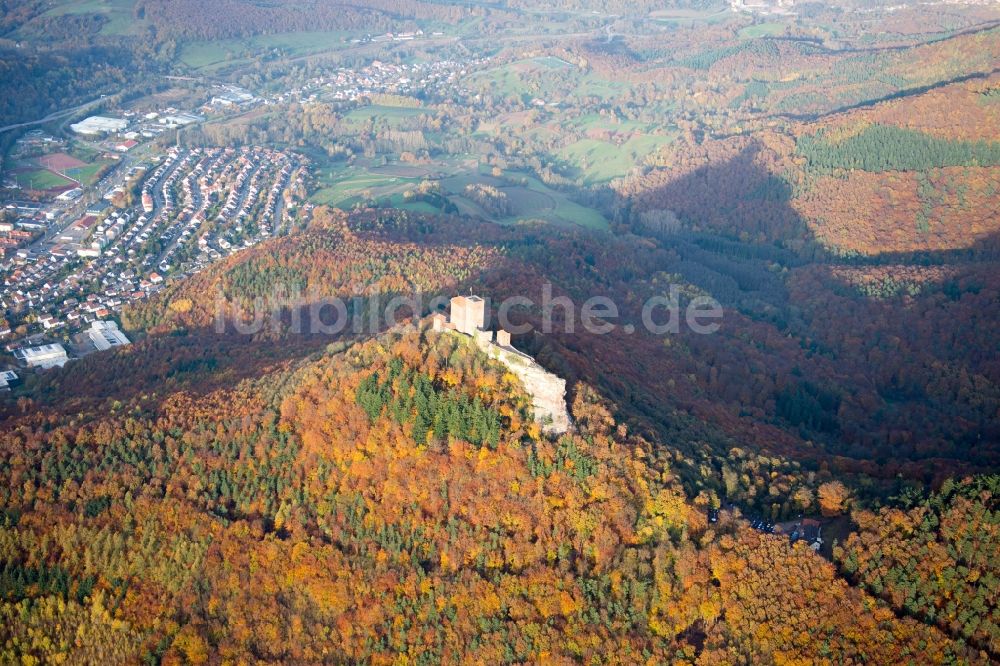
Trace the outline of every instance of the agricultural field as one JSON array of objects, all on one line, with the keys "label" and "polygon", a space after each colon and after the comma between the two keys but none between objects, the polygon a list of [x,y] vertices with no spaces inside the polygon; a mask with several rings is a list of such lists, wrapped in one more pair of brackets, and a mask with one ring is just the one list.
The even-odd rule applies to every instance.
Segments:
[{"label": "agricultural field", "polygon": [[[565,194],[546,185],[534,176],[519,171],[505,171],[498,177],[488,174],[485,167],[479,167],[474,158],[464,159],[455,157],[426,164],[406,164],[394,162],[385,165],[375,164],[365,160],[356,160],[353,165],[335,164],[316,169],[317,188],[309,199],[314,203],[328,205],[347,210],[368,200],[382,205],[429,213],[441,213],[439,209],[423,201],[406,201],[403,194],[425,181],[438,182],[442,196],[457,208],[459,213],[485,218],[503,224],[514,224],[529,220],[538,220],[565,226],[575,225],[593,229],[607,229],[607,220],[597,211],[574,202]],[[510,214],[499,216],[486,210],[465,195],[466,187],[477,183],[494,187],[503,193],[509,202]]]},{"label": "agricultural field", "polygon": [[104,17],[108,20],[101,28],[100,34],[106,36],[122,36],[136,34],[144,23],[133,16],[133,7],[135,3],[131,0],[63,0],[52,3],[54,5],[42,15],[46,17],[54,17],[70,15],[96,15]]},{"label": "agricultural field", "polygon": [[348,33],[336,32],[302,32],[298,33],[280,33],[268,35],[259,35],[245,39],[233,39],[187,42],[181,48],[179,58],[180,62],[188,67],[198,70],[211,70],[226,65],[248,62],[255,56],[270,52],[277,52],[284,57],[297,57],[340,49],[346,46]]}]

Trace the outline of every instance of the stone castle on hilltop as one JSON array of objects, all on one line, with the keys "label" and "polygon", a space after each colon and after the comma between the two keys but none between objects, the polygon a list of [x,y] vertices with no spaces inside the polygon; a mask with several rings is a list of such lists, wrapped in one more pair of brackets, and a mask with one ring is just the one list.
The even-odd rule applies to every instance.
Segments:
[{"label": "stone castle on hilltop", "polygon": [[570,428],[570,420],[565,401],[566,383],[564,379],[544,369],[530,356],[512,347],[510,333],[502,329],[497,330],[495,340],[493,331],[486,328],[485,317],[485,300],[478,296],[456,296],[450,300],[450,318],[440,313],[432,314],[432,329],[439,332],[450,331],[470,336],[485,353],[503,363],[520,379],[528,393],[532,396],[533,410],[537,421],[541,424],[543,431],[549,434],[562,434]]}]

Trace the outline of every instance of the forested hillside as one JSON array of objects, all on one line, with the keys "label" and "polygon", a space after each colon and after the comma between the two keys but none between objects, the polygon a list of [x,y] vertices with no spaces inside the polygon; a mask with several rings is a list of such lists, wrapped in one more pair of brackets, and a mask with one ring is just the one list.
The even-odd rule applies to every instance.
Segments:
[{"label": "forested hillside", "polygon": [[[595,392],[578,384],[573,409],[578,432],[551,441],[540,436],[525,407],[530,403],[513,378],[455,335],[407,330],[197,398],[183,391],[164,397],[155,405],[124,404],[105,415],[82,419],[28,413],[12,418],[2,437],[4,519],[0,530],[3,658],[80,661],[202,663],[214,658],[308,661],[520,662],[531,661],[629,663],[693,658],[752,660],[810,659],[831,654],[886,663],[905,656],[916,663],[950,658],[981,659],[934,629],[911,619],[897,620],[886,607],[834,578],[832,567],[802,545],[790,548],[781,537],[749,534],[728,515],[710,528],[703,507],[689,504],[670,469],[651,466],[650,444],[616,422]],[[423,399],[450,413],[442,425],[419,426]]]},{"label": "forested hillside", "polygon": [[[991,3],[731,2],[712,0],[306,0],[0,0],[0,147],[3,151],[0,326],[7,349],[0,395],[0,664],[1000,664],[997,495],[1000,487],[1000,15]],[[512,346],[565,382],[570,429],[550,436],[516,365],[504,365],[468,337],[431,324],[457,294],[485,297],[487,328],[513,331]],[[92,114],[128,121],[127,131],[82,136],[68,126]],[[65,366],[32,368],[26,348],[57,341],[69,352]],[[604,333],[584,326],[581,308],[597,296],[609,304]],[[115,322],[128,342],[99,352],[93,322]],[[688,307],[718,304],[717,330],[698,331]],[[35,189],[38,178],[81,186],[77,199]]]},{"label": "forested hillside", "polygon": [[[760,243],[777,243],[813,257],[816,249],[842,256],[887,256],[993,247],[998,231],[997,201],[1000,152],[995,130],[1000,106],[989,92],[998,84],[995,76],[983,81],[952,85],[934,92],[832,115],[817,121],[796,125],[788,132],[770,129],[700,142],[689,138],[662,149],[648,172],[616,184],[617,191],[637,209],[632,225],[657,234],[674,215],[684,226]],[[947,117],[962,118],[953,124]]]},{"label": "forested hillside", "polygon": [[[2,583],[7,653],[118,660],[202,661],[212,654],[294,660],[534,661],[672,659],[821,660],[835,654],[887,664],[908,656],[915,664],[989,655],[989,606],[961,603],[962,625],[940,621],[920,604],[949,608],[935,587],[899,620],[890,609],[903,603],[870,578],[857,536],[836,553],[879,602],[837,577],[835,568],[803,545],[750,530],[736,510],[781,519],[836,514],[889,494],[899,478],[918,480],[996,464],[988,433],[995,407],[986,376],[969,374],[979,389],[939,383],[941,411],[930,412],[925,398],[901,391],[900,377],[930,386],[917,344],[950,367],[995,373],[969,354],[983,344],[948,344],[944,327],[991,314],[967,299],[995,297],[957,281],[954,292],[927,292],[937,310],[914,311],[922,326],[857,314],[875,328],[867,351],[823,318],[838,312],[819,301],[782,323],[754,313],[780,293],[802,305],[852,276],[799,267],[778,253],[765,261],[789,261],[788,293],[762,282],[755,258],[689,235],[661,241],[492,225],[388,211],[337,214],[318,209],[308,230],[267,243],[173,287],[125,317],[138,343],[105,359],[88,358],[29,385],[32,395],[7,404],[0,464],[5,473]],[[475,289],[488,295],[535,294],[543,278],[570,296],[604,291],[633,304],[685,275],[723,294],[731,323],[716,336],[524,336],[518,343],[571,381],[576,432],[553,442],[539,434],[517,380],[457,338],[421,329],[352,345],[352,337],[295,336],[284,324],[254,337],[212,330],[217,297],[227,317],[285,281],[317,295]],[[890,364],[877,338],[905,335],[916,345]],[[794,330],[836,355],[836,364],[786,338]],[[61,633],[79,637],[62,649],[37,638]],[[879,303],[840,293],[845,307],[872,308]],[[873,414],[870,404],[891,399],[898,413]],[[871,392],[871,366],[887,373]],[[961,331],[989,337],[992,323]],[[708,523],[709,508],[723,506],[718,523]],[[863,531],[875,519],[856,514]]]},{"label": "forested hillside", "polygon": [[[153,301],[141,304],[124,315],[124,324],[131,329],[160,331],[180,328],[194,330],[214,328],[219,321],[230,322],[235,316],[251,319],[259,304],[267,311],[262,333],[281,332],[291,325],[287,310],[304,309],[320,298],[341,297],[350,310],[354,298],[379,294],[384,304],[394,295],[423,293],[428,301],[435,295],[453,293],[457,288],[498,263],[500,252],[486,243],[468,245],[459,243],[428,245],[405,241],[393,242],[354,232],[347,224],[347,216],[340,212],[322,208],[312,217],[310,230],[294,237],[275,240],[266,246],[232,258],[209,272],[177,284]],[[307,333],[310,327],[308,321],[301,323],[300,330]],[[352,318],[358,313],[349,311],[348,316]]]},{"label": "forested hillside", "polygon": [[997,556],[1000,551],[1000,521],[997,504],[1000,491],[1000,478],[991,476],[945,482],[938,492],[925,494],[912,491],[903,497],[900,508],[885,508],[878,512],[862,511],[855,515],[859,528],[835,553],[842,570],[873,594],[885,599],[901,612],[920,618],[995,654],[1000,648],[1000,609],[997,604]]},{"label": "forested hillside", "polygon": [[135,4],[134,13],[152,24],[162,39],[221,39],[277,32],[362,30],[374,32],[392,30],[400,20],[418,19],[454,22],[468,15],[468,11],[455,4],[428,2],[413,0],[368,0],[364,3],[316,0],[304,3],[256,3],[243,0],[228,0],[212,3],[209,7],[195,0],[141,0]]}]

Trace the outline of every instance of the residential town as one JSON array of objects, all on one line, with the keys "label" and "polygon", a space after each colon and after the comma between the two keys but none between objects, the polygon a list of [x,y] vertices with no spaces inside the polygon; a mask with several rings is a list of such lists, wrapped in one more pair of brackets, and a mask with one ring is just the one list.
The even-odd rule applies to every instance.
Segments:
[{"label": "residential town", "polygon": [[[19,363],[41,367],[60,365],[67,359],[53,346],[97,322],[109,321],[128,303],[162,290],[167,280],[199,271],[207,265],[273,235],[283,233],[299,204],[306,166],[302,158],[267,148],[182,148],[179,143],[166,151],[159,146],[185,128],[218,117],[294,100],[354,101],[377,95],[454,95],[462,78],[488,58],[407,63],[375,62],[356,68],[341,67],[297,87],[260,96],[233,85],[214,85],[210,97],[188,109],[166,106],[154,110],[120,109],[86,116],[64,126],[62,136],[35,129],[18,138],[10,154],[1,187],[6,193],[0,221],[0,306],[6,310],[6,319],[0,322],[0,337]],[[404,41],[424,37],[423,33],[402,33],[365,39]]]},{"label": "residential town", "polygon": [[[112,108],[63,124],[61,132],[34,129],[19,137],[8,154],[0,187],[5,195],[0,203],[0,303],[7,315],[0,322],[0,340],[5,341],[7,366],[46,368],[63,365],[70,358],[130,342],[119,330],[114,344],[103,343],[123,306],[163,289],[168,280],[198,272],[211,263],[286,230],[302,200],[307,165],[301,157],[266,148],[183,148],[177,131],[206,121],[293,100],[353,101],[376,95],[449,94],[468,71],[487,61],[480,59],[460,62],[451,60],[409,63],[374,62],[357,68],[339,68],[286,91],[257,95],[234,85],[213,85],[209,96],[187,108],[167,105],[160,108]],[[365,39],[405,41],[424,37],[423,33],[402,33]],[[0,382],[0,391],[18,379],[15,370],[7,383]],[[176,144],[164,150],[165,139]]]},{"label": "residential town", "polygon": [[303,86],[290,89],[264,102],[284,102],[294,99],[307,99],[313,101],[352,101],[375,95],[402,95],[447,96],[469,93],[458,84],[468,73],[489,61],[485,57],[459,61],[447,60],[407,63],[392,63],[376,60],[366,66],[358,68],[339,68],[309,81]]},{"label": "residential town", "polygon": [[[67,118],[60,131],[33,129],[18,138],[9,152],[0,186],[0,305],[5,311],[0,330],[7,355],[0,364],[13,368],[8,383],[0,382],[0,391],[17,381],[16,370],[62,366],[70,359],[131,342],[120,330],[113,345],[105,342],[123,306],[161,291],[168,281],[196,273],[208,265],[271,236],[285,233],[303,200],[308,165],[304,157],[259,147],[217,148],[182,147],[184,130],[202,123],[292,101],[354,102],[378,96],[447,96],[467,92],[459,86],[465,76],[489,62],[489,57],[404,63],[375,60],[361,67],[340,67],[286,90],[255,93],[231,84],[212,84],[202,99],[163,105],[108,106],[84,117]],[[417,32],[364,38],[369,41],[405,41],[432,36]]]},{"label": "residential town", "polygon": [[198,272],[211,263],[285,230],[299,202],[289,187],[303,180],[303,166],[298,159],[277,150],[248,147],[223,149],[173,148],[152,160],[152,166],[137,166],[124,171],[113,190],[126,205],[114,206],[102,199],[92,204],[60,208],[61,202],[6,204],[5,233],[31,233],[35,241],[8,253],[0,264],[0,303],[9,316],[0,333],[9,341],[8,349],[21,364],[42,368],[66,363],[66,352],[56,340],[68,341],[76,332],[86,331],[93,346],[70,344],[75,355],[129,343],[111,321],[125,305],[161,290],[168,279]]}]

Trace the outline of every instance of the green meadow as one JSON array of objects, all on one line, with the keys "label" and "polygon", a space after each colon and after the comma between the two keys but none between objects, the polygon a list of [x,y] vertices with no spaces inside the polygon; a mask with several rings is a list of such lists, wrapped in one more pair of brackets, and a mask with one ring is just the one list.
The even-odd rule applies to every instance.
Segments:
[{"label": "green meadow", "polygon": [[335,32],[301,32],[297,33],[280,33],[269,35],[260,35],[244,39],[187,42],[180,49],[179,59],[182,63],[194,69],[213,69],[225,65],[238,63],[260,54],[276,50],[286,57],[296,57],[345,48],[347,33]]}]

